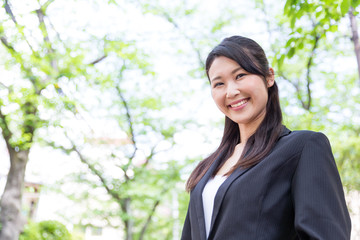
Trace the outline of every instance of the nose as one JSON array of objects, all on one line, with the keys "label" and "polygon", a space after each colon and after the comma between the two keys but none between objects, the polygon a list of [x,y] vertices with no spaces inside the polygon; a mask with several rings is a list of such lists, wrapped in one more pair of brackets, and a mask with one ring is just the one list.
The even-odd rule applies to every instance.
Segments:
[{"label": "nose", "polygon": [[240,95],[240,90],[239,90],[237,85],[231,81],[228,82],[228,83],[226,95],[227,98],[231,98],[236,97],[239,93]]}]

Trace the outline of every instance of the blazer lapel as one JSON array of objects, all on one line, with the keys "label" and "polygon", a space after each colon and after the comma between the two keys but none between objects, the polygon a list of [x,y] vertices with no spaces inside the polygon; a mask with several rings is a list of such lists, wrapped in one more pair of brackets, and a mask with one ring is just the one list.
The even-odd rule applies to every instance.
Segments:
[{"label": "blazer lapel", "polygon": [[235,180],[250,169],[252,167],[244,169],[242,168],[240,168],[236,169],[224,182],[220,187],[217,192],[215,196],[214,202],[214,206],[212,216],[210,230],[209,236],[210,235],[213,228],[214,223],[219,212],[219,210],[220,208],[225,195],[228,189],[233,182]]},{"label": "blazer lapel", "polygon": [[[220,208],[225,195],[232,182],[242,175],[250,169],[253,167],[250,167],[245,169],[243,168],[239,168],[234,171],[225,181],[220,187],[217,192],[215,196],[214,202],[214,206],[212,216],[211,222],[210,231],[209,235],[211,235],[211,232]],[[287,135],[292,132],[284,126],[283,125],[283,130],[279,136],[278,140],[282,137]],[[207,179],[204,184],[204,186],[207,181]],[[202,203],[202,198],[201,200],[201,205]],[[212,170],[211,175],[213,172]],[[202,188],[204,187],[203,185]]]},{"label": "blazer lapel", "polygon": [[192,196],[194,199],[198,224],[200,235],[201,235],[199,240],[205,240],[206,238],[206,232],[204,214],[202,195],[203,190],[206,184],[220,163],[222,158],[223,154],[220,154],[216,159],[209,169],[198,183],[194,189],[192,193]]}]

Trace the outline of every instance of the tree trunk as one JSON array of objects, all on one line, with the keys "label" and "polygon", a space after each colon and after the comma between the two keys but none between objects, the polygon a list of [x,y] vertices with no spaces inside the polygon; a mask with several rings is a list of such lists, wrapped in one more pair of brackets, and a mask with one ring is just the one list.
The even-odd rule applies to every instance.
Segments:
[{"label": "tree trunk", "polygon": [[353,8],[350,8],[349,12],[350,24],[352,35],[351,39],[354,45],[354,51],[356,56],[357,62],[358,71],[359,77],[359,82],[360,80],[360,46],[358,32],[356,19],[354,15],[353,14]]},{"label": "tree trunk", "polygon": [[24,179],[26,166],[28,159],[29,154],[29,150],[25,150],[17,152],[14,149],[9,150],[10,154],[10,161],[11,163],[4,192],[3,193],[0,204],[1,210],[0,215],[0,219],[2,226],[0,234],[0,240],[18,240],[24,224],[25,224],[25,220],[21,213],[21,206],[22,192],[24,183]]},{"label": "tree trunk", "polygon": [[125,212],[127,216],[127,218],[125,222],[125,230],[126,228],[125,236],[125,240],[132,240],[133,238],[133,221],[131,217],[131,210],[130,206],[131,200],[130,198],[126,198],[125,201]]}]

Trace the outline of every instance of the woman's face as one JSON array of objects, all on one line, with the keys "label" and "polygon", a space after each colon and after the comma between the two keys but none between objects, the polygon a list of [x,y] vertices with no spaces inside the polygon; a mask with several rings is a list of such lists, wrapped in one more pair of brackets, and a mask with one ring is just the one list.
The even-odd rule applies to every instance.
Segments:
[{"label": "woman's face", "polygon": [[274,83],[274,78],[273,69],[269,69],[271,76],[267,78],[266,84],[261,76],[246,72],[238,63],[231,59],[221,56],[215,58],[208,72],[211,85],[211,90],[212,96],[218,108],[228,117],[233,121],[239,124],[239,126],[253,126],[257,127],[265,117],[268,98],[267,88],[272,86]]}]

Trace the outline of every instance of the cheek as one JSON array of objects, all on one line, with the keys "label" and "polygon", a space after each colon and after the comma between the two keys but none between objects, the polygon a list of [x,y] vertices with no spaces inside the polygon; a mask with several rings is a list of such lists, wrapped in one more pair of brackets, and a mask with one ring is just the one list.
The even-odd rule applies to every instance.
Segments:
[{"label": "cheek", "polygon": [[221,101],[221,97],[219,93],[217,92],[212,91],[211,94],[214,102],[218,105]]},{"label": "cheek", "polygon": [[263,92],[262,93],[261,99],[260,102],[261,100],[261,105],[264,107],[266,107],[268,100],[268,95],[267,91]]},{"label": "cheek", "polygon": [[221,95],[219,91],[213,90],[211,92],[211,96],[214,100],[215,102],[215,100],[220,98],[221,96],[219,95]]},{"label": "cheek", "polygon": [[266,86],[264,86],[263,81],[259,81],[257,85],[255,85],[255,84],[249,87],[249,89],[253,89],[253,94],[258,100],[267,102],[268,100],[268,90]]},{"label": "cheek", "polygon": [[215,93],[212,89],[211,94],[212,98],[214,102],[216,102],[217,96],[216,91]]}]

